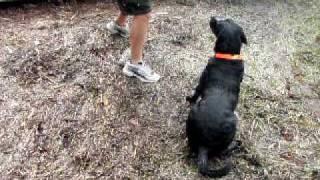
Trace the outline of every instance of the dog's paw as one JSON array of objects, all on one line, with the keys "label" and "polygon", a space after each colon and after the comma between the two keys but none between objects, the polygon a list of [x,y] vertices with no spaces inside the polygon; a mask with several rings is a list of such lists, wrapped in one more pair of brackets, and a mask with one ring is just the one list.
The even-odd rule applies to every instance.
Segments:
[{"label": "dog's paw", "polygon": [[186,101],[190,103],[191,104],[195,103],[195,101],[193,97],[191,96],[187,96],[186,99]]}]

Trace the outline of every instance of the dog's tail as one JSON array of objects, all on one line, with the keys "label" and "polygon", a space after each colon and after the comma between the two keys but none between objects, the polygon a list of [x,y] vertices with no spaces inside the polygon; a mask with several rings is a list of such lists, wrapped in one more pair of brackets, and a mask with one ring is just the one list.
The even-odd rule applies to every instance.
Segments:
[{"label": "dog's tail", "polygon": [[198,159],[198,163],[199,171],[202,175],[207,176],[213,178],[223,177],[229,173],[232,167],[232,163],[229,157],[226,162],[226,163],[222,168],[214,170],[213,169],[209,169],[208,164],[208,149],[205,147],[201,147],[199,148]]}]

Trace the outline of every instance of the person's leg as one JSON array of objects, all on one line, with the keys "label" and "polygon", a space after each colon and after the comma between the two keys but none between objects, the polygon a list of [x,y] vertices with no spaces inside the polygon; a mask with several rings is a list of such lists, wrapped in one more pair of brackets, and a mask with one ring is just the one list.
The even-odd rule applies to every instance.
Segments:
[{"label": "person's leg", "polygon": [[132,59],[131,63],[133,64],[137,64],[142,61],[143,55],[143,51],[149,27],[150,13],[147,14],[139,15],[134,16],[130,34],[131,52]]},{"label": "person's leg", "polygon": [[122,2],[123,1],[119,0],[118,3],[120,10],[120,12],[118,16],[115,21],[110,22],[107,24],[107,28],[111,33],[112,34],[118,34],[123,37],[127,37],[129,36],[129,32],[127,24],[128,15],[129,14],[125,12],[122,6]]},{"label": "person's leg", "polygon": [[142,81],[145,82],[156,82],[160,79],[160,75],[154,72],[143,60],[143,52],[145,44],[149,26],[150,15],[148,12],[147,14],[139,15],[135,15],[133,19],[133,23],[131,28],[130,37],[131,61],[127,61],[123,69],[124,74],[131,77],[136,77]]},{"label": "person's leg", "polygon": [[[160,75],[154,72],[143,60],[143,52],[145,44],[149,26],[150,15],[151,9],[151,4],[149,0],[144,0],[141,5],[135,4],[131,4],[126,7],[127,13],[134,16],[130,34],[130,45],[129,52],[127,49],[121,58],[121,62],[126,62],[124,63],[123,72],[124,74],[130,77],[135,77],[139,79],[144,82],[156,82],[160,79]],[[126,56],[127,53],[130,56]]]},{"label": "person's leg", "polygon": [[116,20],[115,19],[116,24],[122,27],[126,27],[127,20],[128,16],[125,14],[121,12],[120,13]]}]

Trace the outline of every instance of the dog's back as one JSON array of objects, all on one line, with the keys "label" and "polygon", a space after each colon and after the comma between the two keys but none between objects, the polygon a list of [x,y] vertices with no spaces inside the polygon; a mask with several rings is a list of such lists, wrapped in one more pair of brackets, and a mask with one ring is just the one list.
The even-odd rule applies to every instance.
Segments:
[{"label": "dog's back", "polygon": [[198,137],[200,146],[205,146],[215,151],[214,153],[221,153],[232,141],[234,137],[236,129],[236,118],[234,114],[234,111],[237,105],[240,88],[240,84],[242,80],[243,72],[243,62],[225,62],[214,59],[211,59],[205,70],[205,74],[207,82],[203,88],[202,97],[198,103],[194,105],[191,111],[194,123],[194,127]]},{"label": "dog's back", "polygon": [[[222,61],[218,59],[211,58],[206,68],[207,78],[207,82],[203,90],[203,94],[202,98],[203,100],[211,96],[217,96],[218,100],[217,101],[218,103],[214,105],[219,107],[212,107],[215,108],[219,108],[222,110],[227,110],[234,111],[238,102],[238,98],[240,90],[240,85],[242,81],[244,72],[244,66],[242,61]],[[225,104],[225,108],[219,105],[224,102]],[[210,104],[213,105],[215,104]]]}]

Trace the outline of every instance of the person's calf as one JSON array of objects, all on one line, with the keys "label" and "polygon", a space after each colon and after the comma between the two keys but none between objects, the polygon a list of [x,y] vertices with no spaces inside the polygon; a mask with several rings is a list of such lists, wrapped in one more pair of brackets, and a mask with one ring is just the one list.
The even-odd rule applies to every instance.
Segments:
[{"label": "person's calf", "polygon": [[134,64],[136,64],[142,61],[143,55],[143,51],[146,39],[149,26],[150,15],[149,13],[147,14],[134,16],[133,23],[131,29],[130,35],[132,62]]}]

